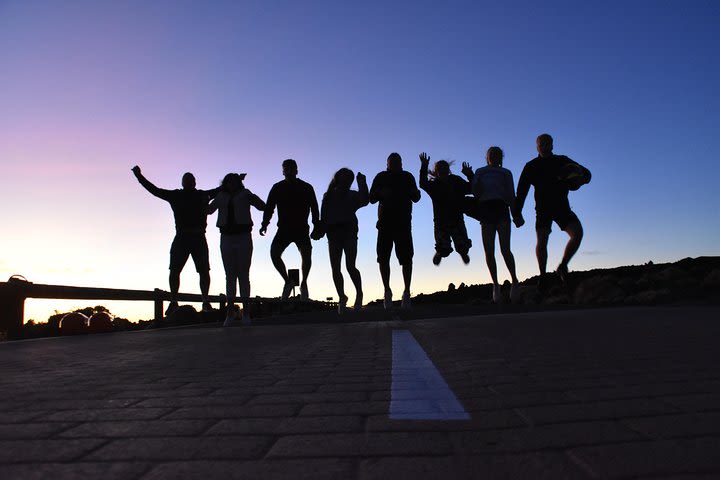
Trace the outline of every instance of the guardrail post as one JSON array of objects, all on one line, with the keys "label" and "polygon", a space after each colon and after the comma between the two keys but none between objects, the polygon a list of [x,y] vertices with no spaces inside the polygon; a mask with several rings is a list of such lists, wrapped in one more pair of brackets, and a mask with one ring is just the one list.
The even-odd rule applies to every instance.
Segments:
[{"label": "guardrail post", "polygon": [[22,329],[24,317],[24,305],[25,297],[20,296],[9,292],[2,292],[0,295],[0,332],[6,332],[8,339],[14,339],[19,337]]},{"label": "guardrail post", "polygon": [[157,288],[154,289],[155,293],[154,306],[154,322],[162,322],[164,313],[163,308],[163,301],[161,295],[161,290]]}]

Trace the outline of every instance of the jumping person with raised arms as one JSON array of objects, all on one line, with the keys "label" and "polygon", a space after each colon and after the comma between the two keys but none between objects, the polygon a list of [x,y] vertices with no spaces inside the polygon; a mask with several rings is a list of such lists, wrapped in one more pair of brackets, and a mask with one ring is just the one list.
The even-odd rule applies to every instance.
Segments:
[{"label": "jumping person with raised arms", "polygon": [[435,163],[432,171],[428,171],[430,157],[424,152],[419,155],[421,163],[419,178],[420,187],[429,195],[432,201],[435,245],[435,253],[432,260],[434,265],[439,265],[442,259],[450,255],[453,250],[453,245],[465,264],[471,262],[468,253],[472,243],[468,236],[464,218],[464,207],[465,195],[470,193],[470,183],[461,177],[450,172],[450,162],[441,159]]},{"label": "jumping person with raised arms", "polygon": [[208,311],[212,310],[208,297],[210,282],[210,271],[208,248],[205,234],[207,225],[207,207],[210,199],[216,195],[218,188],[206,191],[197,189],[194,175],[187,171],[182,178],[182,189],[168,190],[157,187],[144,177],[139,166],[133,166],[132,171],[140,184],[151,194],[168,202],[172,208],[175,220],[176,234],[170,250],[170,267],[169,283],[171,295],[171,300],[165,315],[171,315],[178,307],[177,299],[180,283],[180,274],[190,255],[200,276],[200,287],[202,298],[202,311]]}]

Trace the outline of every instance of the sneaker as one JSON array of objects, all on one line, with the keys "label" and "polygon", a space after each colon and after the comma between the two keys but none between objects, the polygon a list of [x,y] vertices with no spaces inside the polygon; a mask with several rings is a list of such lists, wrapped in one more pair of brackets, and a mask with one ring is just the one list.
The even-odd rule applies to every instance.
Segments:
[{"label": "sneaker", "polygon": [[348,298],[347,296],[343,296],[339,298],[338,307],[338,314],[341,315],[346,311]]},{"label": "sneaker", "polygon": [[433,256],[432,263],[437,266],[441,263],[442,257],[442,256],[437,253]]},{"label": "sneaker", "polygon": [[409,291],[405,291],[402,296],[401,308],[406,309],[412,308],[411,307],[411,299]]},{"label": "sneaker", "polygon": [[392,292],[390,289],[386,289],[384,295],[384,300],[383,304],[385,309],[388,310],[392,308],[393,301],[392,300]]},{"label": "sneaker", "polygon": [[213,310],[213,308],[209,301],[208,303],[207,301],[205,302],[203,302],[202,305],[201,311],[205,313],[212,312]]},{"label": "sneaker", "polygon": [[560,279],[563,284],[567,284],[569,273],[568,266],[562,263],[558,266],[557,270],[558,276],[559,274]]},{"label": "sneaker", "polygon": [[306,283],[302,283],[300,287],[300,299],[304,301],[310,300],[309,299],[308,287]]},{"label": "sneaker", "polygon": [[232,324],[237,315],[235,305],[228,305],[227,310],[226,316],[225,320],[223,324],[223,327],[230,327]]},{"label": "sneaker", "polygon": [[463,253],[461,254],[460,255],[462,260],[465,265],[469,264],[470,262],[470,258],[468,254],[469,253]]},{"label": "sneaker", "polygon": [[170,302],[165,312],[165,316],[169,316],[176,312],[177,311],[179,307],[177,302]]},{"label": "sneaker", "polygon": [[354,310],[361,310],[363,305],[363,296],[362,292],[356,294],[356,298],[353,307]]},{"label": "sneaker", "polygon": [[282,295],[282,300],[286,300],[288,299],[293,288],[293,284],[288,281],[286,281],[283,288]]},{"label": "sneaker", "polygon": [[501,303],[502,298],[500,286],[499,284],[494,284],[493,287],[493,303],[497,304]]},{"label": "sneaker", "polygon": [[513,282],[511,286],[510,293],[510,299],[511,303],[517,303],[519,299],[519,294],[520,290],[518,282]]}]

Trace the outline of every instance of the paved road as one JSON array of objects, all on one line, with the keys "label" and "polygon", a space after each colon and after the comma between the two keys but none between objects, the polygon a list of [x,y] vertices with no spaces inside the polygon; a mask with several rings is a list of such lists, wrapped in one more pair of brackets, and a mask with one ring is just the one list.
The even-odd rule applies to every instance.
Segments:
[{"label": "paved road", "polygon": [[[680,307],[583,310],[391,322],[177,329],[16,342],[0,344],[0,478],[144,478],[414,478],[720,478],[720,307]],[[433,406],[427,389],[418,387],[406,365],[393,367],[393,330],[408,330],[427,355],[469,416],[468,420],[390,420],[390,402],[421,415]]]}]

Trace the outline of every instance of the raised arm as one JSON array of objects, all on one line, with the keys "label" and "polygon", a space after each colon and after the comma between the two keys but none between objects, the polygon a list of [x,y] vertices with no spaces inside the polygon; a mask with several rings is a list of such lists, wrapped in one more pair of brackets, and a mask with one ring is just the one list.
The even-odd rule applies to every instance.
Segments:
[{"label": "raised arm", "polygon": [[133,174],[134,174],[138,181],[148,192],[157,197],[166,200],[168,200],[172,192],[169,190],[162,189],[156,186],[144,177],[139,166],[134,166],[132,169]]},{"label": "raised arm", "polygon": [[366,176],[360,172],[357,173],[358,195],[358,203],[357,207],[358,209],[368,205],[369,201],[369,193]]},{"label": "raised arm", "polygon": [[463,162],[461,172],[466,178],[469,183],[472,183],[474,175],[474,171],[471,164],[468,163],[470,162]]},{"label": "raised arm", "polygon": [[424,151],[419,156],[421,164],[419,175],[419,183],[420,187],[427,192],[430,193],[431,183],[428,179],[428,169],[430,158]]}]

